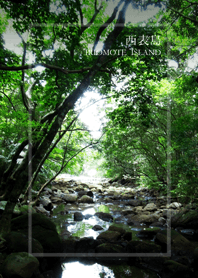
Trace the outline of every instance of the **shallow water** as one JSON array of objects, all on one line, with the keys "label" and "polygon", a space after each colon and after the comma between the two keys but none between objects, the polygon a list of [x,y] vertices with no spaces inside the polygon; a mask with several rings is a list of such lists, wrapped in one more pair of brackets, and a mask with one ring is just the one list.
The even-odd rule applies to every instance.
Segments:
[{"label": "shallow water", "polygon": [[63,267],[62,278],[72,278],[76,277],[87,278],[127,278],[131,277],[136,278],[159,278],[159,277],[156,273],[149,271],[140,269],[134,266],[130,266],[126,264],[116,265],[108,265],[110,266],[105,265],[105,266],[97,263],[87,264],[83,264],[82,262],[76,261],[78,262],[68,262],[63,264]]},{"label": "shallow water", "polygon": [[[62,204],[58,206],[54,209],[52,217],[52,221],[56,224],[57,230],[59,234],[63,234],[67,237],[71,236],[69,235],[80,237],[93,237],[95,240],[99,234],[104,231],[108,229],[110,225],[115,224],[108,222],[102,220],[94,214],[99,211],[110,213],[114,218],[121,217],[121,210],[126,210],[131,208],[130,206],[118,204],[110,203],[107,204],[103,202],[94,195],[95,204]],[[141,269],[134,266],[130,266],[123,262],[121,264],[107,265],[105,260],[105,265],[102,265],[101,260],[99,264],[97,260],[91,263],[86,263],[79,261],[75,261],[69,262],[67,257],[67,262],[62,263],[63,270],[62,274],[62,278],[71,278],[75,277],[88,278],[126,278],[130,277],[137,278],[155,278],[159,277],[156,273],[146,270]],[[128,226],[123,219],[123,223],[117,224],[115,225],[122,227],[128,231],[132,231],[132,236],[133,240],[142,240],[136,237],[136,233],[148,227],[147,225],[141,224],[134,226]],[[74,221],[74,212],[78,211],[85,215],[89,215],[89,219],[84,219],[81,221]],[[95,231],[91,228],[96,225],[99,225],[104,229],[99,231]]]}]

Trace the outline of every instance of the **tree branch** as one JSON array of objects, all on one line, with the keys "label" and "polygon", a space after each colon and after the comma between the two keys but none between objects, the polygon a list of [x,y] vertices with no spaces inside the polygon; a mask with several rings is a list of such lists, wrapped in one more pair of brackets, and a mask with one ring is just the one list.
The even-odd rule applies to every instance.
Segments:
[{"label": "tree branch", "polygon": [[184,18],[189,20],[197,25],[198,25],[198,21],[184,15],[180,12],[170,7],[168,8],[170,9],[174,12],[178,14]]},{"label": "tree branch", "polygon": [[4,87],[2,92],[1,90],[0,93],[1,93],[7,98],[8,98],[9,101],[15,112],[16,112],[16,110],[9,96],[7,96],[4,92]]},{"label": "tree branch", "polygon": [[108,18],[108,19],[99,29],[97,33],[93,48],[93,53],[99,41],[100,37],[102,33],[113,21],[116,17],[118,10],[120,6],[123,2],[125,0],[120,0],[120,1],[116,7],[115,7],[113,12],[110,18]]}]

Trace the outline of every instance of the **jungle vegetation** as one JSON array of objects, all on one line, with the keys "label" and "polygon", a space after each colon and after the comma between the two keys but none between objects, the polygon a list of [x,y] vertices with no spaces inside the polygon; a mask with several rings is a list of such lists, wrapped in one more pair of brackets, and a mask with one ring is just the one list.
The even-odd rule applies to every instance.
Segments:
[{"label": "jungle vegetation", "polygon": [[[107,177],[127,175],[135,176],[138,184],[154,187],[165,192],[167,188],[167,171],[169,179],[171,174],[171,193],[196,198],[198,176],[197,119],[198,88],[197,65],[190,65],[188,61],[197,59],[196,53],[197,49],[198,4],[196,0],[161,1],[157,0],[127,0],[113,1],[110,6],[110,1],[39,0],[7,1],[0,0],[1,13],[0,18],[0,109],[0,128],[1,132],[0,141],[0,200],[8,201],[1,219],[0,234],[3,241],[3,235],[10,231],[10,223],[13,210],[21,194],[27,194],[29,188],[36,185],[38,190],[42,189],[62,171],[73,174],[80,174],[87,159],[85,149],[93,148],[89,160],[103,158],[103,164],[98,165]],[[106,114],[108,119],[100,139],[94,139],[87,128],[79,119],[79,114],[85,107],[75,111],[75,105],[87,90],[91,95],[96,89],[107,102]],[[142,22],[135,23],[126,16],[128,11],[147,11],[148,7],[158,8],[156,15]],[[10,26],[20,39],[19,47],[21,52],[10,50],[5,46],[4,35]],[[170,61],[174,61],[177,67],[172,67]],[[35,70],[42,65],[43,71]]]}]

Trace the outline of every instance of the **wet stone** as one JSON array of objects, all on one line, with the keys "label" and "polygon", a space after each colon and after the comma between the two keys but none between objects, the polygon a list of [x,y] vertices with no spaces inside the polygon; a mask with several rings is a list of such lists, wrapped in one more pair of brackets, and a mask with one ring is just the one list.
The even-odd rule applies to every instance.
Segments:
[{"label": "wet stone", "polygon": [[74,221],[82,221],[84,217],[83,218],[83,214],[80,212],[75,212],[74,215]]},{"label": "wet stone", "polygon": [[96,225],[91,228],[95,231],[104,230],[100,225]]},{"label": "wet stone", "polygon": [[113,222],[113,218],[111,214],[102,212],[98,212],[94,214],[104,221],[111,222]]}]

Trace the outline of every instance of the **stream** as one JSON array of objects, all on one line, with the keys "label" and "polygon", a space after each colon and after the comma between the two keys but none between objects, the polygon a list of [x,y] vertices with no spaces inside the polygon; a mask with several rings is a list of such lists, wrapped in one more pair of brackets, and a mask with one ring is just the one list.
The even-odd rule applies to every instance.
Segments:
[{"label": "stream", "polygon": [[[94,199],[95,203],[93,204],[61,204],[55,207],[53,211],[53,215],[51,217],[57,228],[58,233],[67,237],[71,235],[81,238],[86,237],[93,237],[95,240],[100,233],[109,228],[109,226],[116,223],[112,223],[101,220],[100,218],[94,215],[97,212],[101,212],[110,213],[115,219],[121,216],[119,211],[123,210],[123,205],[110,203],[106,204],[102,202],[97,194],[94,194]],[[123,278],[127,277],[142,278],[159,278],[159,275],[149,270],[141,269],[123,262],[103,265],[95,260],[91,263],[89,259],[87,262],[82,261],[78,258],[72,260],[67,257],[62,264],[62,278],[71,278],[80,276],[82,278]],[[120,220],[118,226],[125,228],[128,231],[132,232],[133,239],[136,239],[136,233],[149,227],[148,225],[130,226]],[[84,215],[84,219],[80,221],[74,221],[74,212],[78,211]],[[96,225],[99,225],[105,230],[95,231],[91,228]],[[130,207],[125,206],[124,209],[130,209]]]}]

